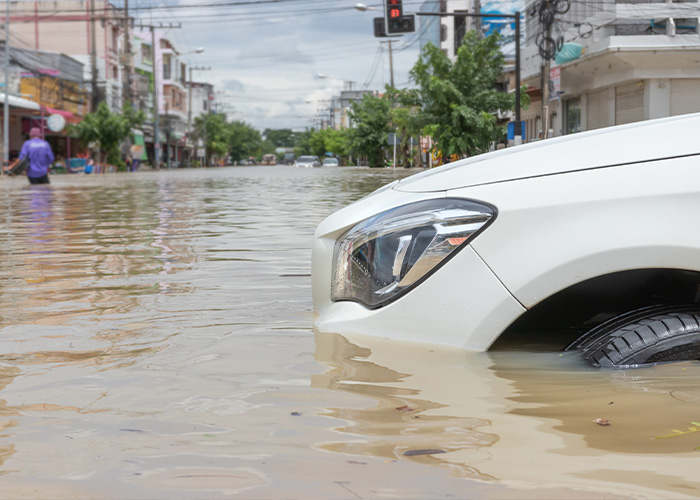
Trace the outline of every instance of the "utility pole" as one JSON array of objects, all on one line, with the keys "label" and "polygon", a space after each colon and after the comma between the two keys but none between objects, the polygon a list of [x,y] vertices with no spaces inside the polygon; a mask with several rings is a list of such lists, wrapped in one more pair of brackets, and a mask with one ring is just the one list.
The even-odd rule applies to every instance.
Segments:
[{"label": "utility pole", "polygon": [[6,0],[5,35],[5,50],[4,54],[5,76],[4,101],[3,120],[3,166],[9,165],[9,84],[10,62],[9,38],[10,26],[10,2]]},{"label": "utility pole", "polygon": [[95,0],[90,0],[91,42],[91,51],[90,55],[91,69],[92,106],[92,111],[95,112],[100,101],[99,97],[98,88],[97,61],[96,38]]},{"label": "utility pole", "polygon": [[[543,128],[542,139],[547,139],[549,136],[549,111],[550,89],[550,81],[551,59],[546,57],[542,66],[542,109],[541,113]],[[551,37],[553,23],[550,20],[545,27],[544,40],[552,40],[552,45],[555,45]],[[553,9],[553,5],[550,5],[550,0],[542,0],[544,3],[544,9],[547,10]]]},{"label": "utility pole", "polygon": [[125,75],[124,90],[124,104],[128,103],[132,104],[131,60],[130,24],[129,13],[129,0],[124,0],[124,55],[123,53],[124,60],[123,62]]},{"label": "utility pole", "polygon": [[388,45],[389,58],[390,72],[390,83],[391,87],[394,87],[394,78],[393,63],[392,44],[392,40],[389,40],[385,42],[379,42],[382,43],[387,43]]},{"label": "utility pole", "polygon": [[176,25],[172,24],[164,26],[161,22],[160,26],[141,24],[135,24],[134,27],[145,28],[150,30],[152,46],[153,72],[153,84],[154,88],[153,109],[154,144],[154,165],[156,169],[160,169],[160,156],[161,150],[159,128],[159,107],[158,84],[158,76],[159,66],[157,56],[155,30],[157,28],[171,29],[174,28],[181,28],[181,24]]}]

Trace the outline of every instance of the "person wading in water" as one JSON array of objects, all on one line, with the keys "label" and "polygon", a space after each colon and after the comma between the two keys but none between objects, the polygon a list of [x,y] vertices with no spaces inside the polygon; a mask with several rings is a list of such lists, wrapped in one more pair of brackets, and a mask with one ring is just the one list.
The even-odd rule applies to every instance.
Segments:
[{"label": "person wading in water", "polygon": [[30,184],[50,184],[48,172],[50,166],[54,160],[54,155],[49,144],[45,141],[41,139],[41,132],[39,128],[32,128],[30,131],[30,139],[24,143],[20,153],[18,161],[28,157],[29,161],[29,166],[26,172]]}]

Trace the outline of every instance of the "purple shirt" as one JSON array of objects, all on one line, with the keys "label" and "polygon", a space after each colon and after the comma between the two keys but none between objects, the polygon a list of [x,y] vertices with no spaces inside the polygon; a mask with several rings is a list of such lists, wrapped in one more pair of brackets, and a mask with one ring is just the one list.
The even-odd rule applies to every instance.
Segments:
[{"label": "purple shirt", "polygon": [[20,153],[20,158],[29,157],[30,164],[27,172],[27,176],[34,178],[42,177],[47,174],[49,168],[54,160],[54,156],[48,143],[40,138],[34,138],[25,142]]}]

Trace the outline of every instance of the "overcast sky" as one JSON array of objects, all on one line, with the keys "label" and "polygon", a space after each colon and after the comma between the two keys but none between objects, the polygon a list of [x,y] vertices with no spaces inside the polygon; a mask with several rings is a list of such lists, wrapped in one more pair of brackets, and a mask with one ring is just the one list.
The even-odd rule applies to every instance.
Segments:
[{"label": "overcast sky", "polygon": [[[310,126],[318,113],[329,115],[327,99],[343,90],[344,80],[353,82],[354,89],[382,90],[390,80],[388,45],[373,35],[373,18],[381,16],[382,3],[375,0],[364,0],[365,4],[380,10],[362,12],[354,8],[358,0],[129,0],[130,14],[157,23],[181,23],[182,28],[169,30],[169,34],[182,52],[204,47],[204,53],[185,56],[192,66],[212,67],[210,71],[193,71],[193,80],[213,83],[218,91],[226,93],[216,96],[219,102],[229,103],[233,111],[229,113],[229,118],[242,120],[261,130],[267,128],[289,128],[300,130]],[[408,73],[419,56],[419,34],[415,33],[392,39],[395,84],[400,87],[409,85]],[[423,1],[404,1],[404,11],[416,12]],[[163,10],[150,10],[155,6],[168,6]],[[319,73],[337,78],[319,78]]]}]

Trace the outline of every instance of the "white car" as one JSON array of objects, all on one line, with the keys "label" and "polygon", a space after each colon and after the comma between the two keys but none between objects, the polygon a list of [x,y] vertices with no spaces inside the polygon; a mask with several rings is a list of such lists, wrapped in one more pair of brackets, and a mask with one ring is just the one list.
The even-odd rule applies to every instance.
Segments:
[{"label": "white car", "polygon": [[294,167],[321,167],[321,162],[317,156],[302,156],[294,161]]},{"label": "white car", "polygon": [[474,350],[502,349],[575,350],[596,367],[629,367],[700,358],[700,113],[590,131],[501,150],[459,161],[392,183],[325,219],[316,230],[312,260],[313,297],[318,330],[339,333],[370,335],[459,346]]}]

